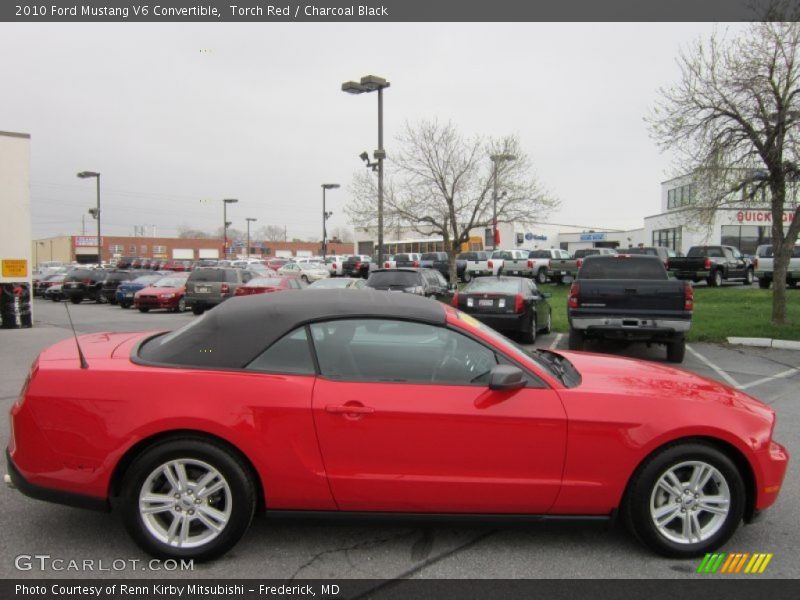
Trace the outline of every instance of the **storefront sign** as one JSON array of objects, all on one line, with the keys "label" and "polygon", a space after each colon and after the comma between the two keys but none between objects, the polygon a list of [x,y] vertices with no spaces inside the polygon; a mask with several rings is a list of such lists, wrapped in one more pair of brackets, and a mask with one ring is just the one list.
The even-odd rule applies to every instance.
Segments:
[{"label": "storefront sign", "polygon": [[[772,213],[769,211],[743,210],[745,211],[738,211],[736,215],[738,223],[772,223]],[[794,212],[784,212],[782,220],[785,224],[791,223],[794,219]]]},{"label": "storefront sign", "polygon": [[548,237],[546,235],[540,234],[536,234],[529,232],[525,234],[525,239],[528,241],[536,240],[541,241],[547,241]]},{"label": "storefront sign", "polygon": [[579,241],[602,241],[606,240],[606,233],[588,233],[586,234],[580,234]]},{"label": "storefront sign", "polygon": [[[74,247],[97,247],[97,236],[74,236]],[[102,237],[101,239],[101,245],[102,243]]]}]

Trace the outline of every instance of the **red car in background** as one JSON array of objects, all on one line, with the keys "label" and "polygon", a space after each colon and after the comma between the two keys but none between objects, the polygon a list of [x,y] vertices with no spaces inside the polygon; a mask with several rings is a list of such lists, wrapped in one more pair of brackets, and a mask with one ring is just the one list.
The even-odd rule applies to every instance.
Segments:
[{"label": "red car in background", "polygon": [[264,261],[265,266],[275,271],[279,269],[292,260],[285,258],[272,258]]},{"label": "red car in background", "polygon": [[[491,515],[605,519],[618,515],[640,541],[662,555],[684,558],[701,556],[725,544],[739,526],[776,502],[787,469],[788,453],[773,437],[776,412],[758,400],[725,384],[660,364],[582,352],[524,350],[470,316],[444,304],[414,295],[367,290],[320,290],[315,293],[264,294],[232,299],[175,332],[91,333],[59,342],[38,356],[11,410],[7,481],[30,497],[82,507],[119,511],[132,538],[155,557],[205,560],[220,556],[237,544],[261,506],[273,513],[375,513]],[[55,518],[47,527],[71,526]]]},{"label": "red car in background", "polygon": [[236,289],[235,296],[243,296],[289,290],[297,290],[305,288],[307,285],[296,277],[276,276],[262,276],[256,277]]},{"label": "red car in background", "polygon": [[137,291],[134,296],[134,305],[141,312],[147,312],[152,309],[164,309],[174,312],[182,312],[186,311],[185,294],[185,288],[189,273],[174,273],[159,280],[150,286]]},{"label": "red car in background", "polygon": [[167,270],[179,272],[190,271],[192,267],[192,261],[188,260],[168,260],[160,266],[161,270]]}]

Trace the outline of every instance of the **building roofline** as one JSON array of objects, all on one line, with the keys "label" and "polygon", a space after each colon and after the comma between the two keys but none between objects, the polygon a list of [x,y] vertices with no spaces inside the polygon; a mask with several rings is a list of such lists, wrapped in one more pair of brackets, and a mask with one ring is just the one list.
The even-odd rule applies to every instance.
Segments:
[{"label": "building roofline", "polygon": [[10,137],[17,138],[30,139],[31,135],[27,133],[15,132],[0,131],[0,136]]}]

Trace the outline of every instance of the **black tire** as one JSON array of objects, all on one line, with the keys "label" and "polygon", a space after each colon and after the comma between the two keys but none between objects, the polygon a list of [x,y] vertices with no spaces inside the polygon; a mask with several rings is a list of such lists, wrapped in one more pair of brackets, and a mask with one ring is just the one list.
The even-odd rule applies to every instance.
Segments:
[{"label": "black tire", "polygon": [[130,303],[126,302],[120,302],[119,305],[122,309],[127,309],[131,307]]},{"label": "black tire", "polygon": [[758,281],[758,285],[760,289],[767,289],[769,288],[771,284],[771,280],[766,278],[759,278]]},{"label": "black tire", "polygon": [[109,298],[108,301],[109,304],[113,306],[116,306],[118,303],[116,299],[115,298],[113,299]]},{"label": "black tire", "polygon": [[[639,467],[629,483],[622,509],[623,518],[631,532],[643,543],[659,554],[676,558],[689,558],[701,556],[718,548],[730,538],[742,520],[746,502],[746,491],[742,476],[731,459],[717,448],[698,442],[687,441],[668,446],[652,455]],[[667,507],[674,497],[675,503],[682,504],[678,496],[671,496],[662,488],[658,488],[658,481],[667,471],[688,462],[704,463],[714,468],[720,476],[719,480],[712,477],[702,490],[722,489],[722,480],[728,491],[730,500],[727,514],[719,521],[718,528],[705,539],[695,542],[681,542],[670,539],[656,526],[651,515],[651,503],[663,502],[662,507]],[[683,519],[677,511],[674,519]],[[691,494],[687,494],[688,501],[693,502]],[[703,514],[702,510],[696,514],[698,519]],[[665,526],[674,522],[667,521]],[[690,508],[680,512],[689,512]],[[688,482],[684,484],[689,488]]]},{"label": "black tire", "polygon": [[138,309],[141,313],[145,313],[149,312],[150,308],[148,307],[138,307]]},{"label": "black tire", "polygon": [[[193,559],[197,561],[211,560],[224,554],[238,542],[247,530],[252,520],[257,505],[256,492],[258,488],[249,469],[237,455],[227,448],[214,442],[192,437],[182,437],[169,439],[149,448],[135,459],[124,475],[119,505],[124,523],[130,535],[143,550],[158,558]],[[198,461],[217,470],[228,487],[230,493],[221,492],[208,497],[207,505],[230,513],[221,531],[212,539],[195,547],[179,548],[157,538],[139,512],[139,494],[148,479],[162,465],[177,460]],[[180,513],[171,510],[163,512],[157,525],[179,517]],[[184,511],[193,510],[190,492]],[[187,473],[190,483],[196,483],[197,479],[191,479],[192,474],[189,467]],[[199,527],[194,521],[192,527]],[[215,501],[225,503],[215,505]],[[176,500],[176,505],[183,503]]]},{"label": "black tire", "polygon": [[747,269],[746,272],[745,278],[744,285],[751,286],[754,281],[754,273],[752,269]]},{"label": "black tire", "polygon": [[180,298],[177,305],[175,309],[175,312],[180,313],[182,313],[186,311],[186,307],[185,298]]},{"label": "black tire", "polygon": [[546,284],[548,279],[547,274],[547,270],[544,268],[542,268],[537,272],[536,279],[539,284]]},{"label": "black tire", "polygon": [[307,276],[305,275],[301,275],[300,279],[305,283],[308,284],[309,282],[309,280]]},{"label": "black tire", "polygon": [[722,272],[718,269],[712,272],[708,279],[708,285],[712,287],[721,287],[723,281]]},{"label": "black tire", "polygon": [[193,314],[196,315],[201,315],[203,314],[205,310],[203,306],[197,305],[193,305],[191,308]]},{"label": "black tire", "polygon": [[466,268],[461,278],[464,283],[466,283],[470,282],[472,278],[471,274]]},{"label": "black tire", "polygon": [[540,331],[545,334],[549,334],[552,333],[552,309],[548,309],[548,314],[544,328]]},{"label": "black tire", "polygon": [[530,329],[529,331],[524,331],[524,330],[520,332],[520,339],[521,343],[526,344],[531,344],[535,343],[536,339],[537,325],[535,311],[533,311],[531,316],[529,325]]},{"label": "black tire", "polygon": [[570,327],[569,332],[568,343],[568,347],[570,350],[583,351],[585,344],[585,340],[583,332]]},{"label": "black tire", "polygon": [[666,344],[667,350],[667,360],[672,363],[682,363],[685,357],[686,343],[685,338],[671,342]]},{"label": "black tire", "polygon": [[77,297],[73,296],[71,297],[70,298],[70,302],[74,304],[79,304],[81,303],[83,299],[82,297]]}]

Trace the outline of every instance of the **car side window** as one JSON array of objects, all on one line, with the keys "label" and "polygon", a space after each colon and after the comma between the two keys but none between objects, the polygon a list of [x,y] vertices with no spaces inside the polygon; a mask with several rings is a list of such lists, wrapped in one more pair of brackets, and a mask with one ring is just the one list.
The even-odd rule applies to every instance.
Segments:
[{"label": "car side window", "polygon": [[729,259],[733,258],[733,254],[731,250],[728,248],[723,248],[724,256]]},{"label": "car side window", "polygon": [[333,380],[348,381],[435,384],[446,385],[487,385],[491,369],[498,364],[494,351],[462,334],[443,327],[406,321],[374,319],[344,319],[310,325],[322,376]]},{"label": "car side window", "polygon": [[315,375],[315,367],[311,354],[305,327],[300,327],[277,341],[246,366],[246,370],[273,373],[304,375]]}]

